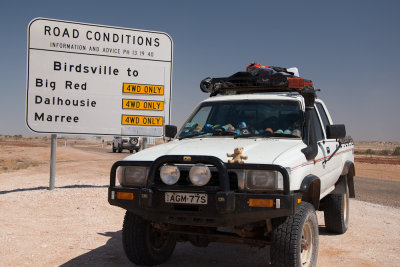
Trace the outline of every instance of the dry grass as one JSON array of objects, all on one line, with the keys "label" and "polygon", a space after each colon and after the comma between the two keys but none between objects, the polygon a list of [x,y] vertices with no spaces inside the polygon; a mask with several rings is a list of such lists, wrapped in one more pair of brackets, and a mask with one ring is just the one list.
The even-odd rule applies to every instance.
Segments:
[{"label": "dry grass", "polygon": [[[39,166],[48,162],[50,158],[50,144],[51,142],[50,137],[46,136],[40,137],[26,137],[18,135],[11,136],[9,135],[0,135],[0,173],[12,172],[23,169]],[[77,138],[73,138],[63,139],[61,138],[57,140],[57,146],[58,148],[66,146],[73,147],[79,147],[98,146],[101,141],[93,141]],[[65,157],[58,152],[57,160],[65,160]]]},{"label": "dry grass", "polygon": [[31,167],[36,167],[44,163],[39,161],[28,159],[0,159],[0,173],[9,172],[15,171],[28,168]]}]

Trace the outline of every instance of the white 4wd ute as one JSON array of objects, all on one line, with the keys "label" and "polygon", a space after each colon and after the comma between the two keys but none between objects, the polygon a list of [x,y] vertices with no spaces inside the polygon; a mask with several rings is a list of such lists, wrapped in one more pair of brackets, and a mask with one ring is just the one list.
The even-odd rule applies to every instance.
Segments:
[{"label": "white 4wd ute", "polygon": [[138,152],[140,149],[140,141],[139,137],[128,137],[118,136],[114,136],[114,138],[112,144],[112,152],[114,153],[118,151],[120,153],[125,149],[129,150],[131,154],[134,151]]},{"label": "white 4wd ute", "polygon": [[[340,234],[347,231],[349,219],[349,197],[354,197],[354,150],[351,137],[345,138],[345,125],[335,125],[324,103],[316,97],[316,92],[311,81],[292,76],[260,82],[255,78],[243,74],[224,78],[205,79],[201,84],[202,90],[211,93],[212,97],[200,103],[186,122],[174,141],[144,150],[114,164],[112,168],[108,196],[109,203],[126,209],[122,234],[123,246],[127,256],[133,263],[141,265],[156,265],[167,261],[173,252],[176,242],[188,241],[197,246],[206,246],[211,242],[241,243],[259,247],[271,246],[271,265],[276,266],[316,266],[318,250],[318,224],[315,210],[324,211],[327,232]],[[176,127],[166,126],[166,136],[176,136]]]}]

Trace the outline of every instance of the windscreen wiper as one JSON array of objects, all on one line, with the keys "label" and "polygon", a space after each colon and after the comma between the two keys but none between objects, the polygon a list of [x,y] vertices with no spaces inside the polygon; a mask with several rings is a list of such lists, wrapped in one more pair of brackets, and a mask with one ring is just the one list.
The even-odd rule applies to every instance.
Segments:
[{"label": "windscreen wiper", "polygon": [[247,138],[260,136],[260,134],[246,134],[238,135],[240,134],[235,134],[234,139],[241,138]]},{"label": "windscreen wiper", "polygon": [[225,131],[218,131],[217,129],[217,131],[205,133],[203,132],[194,133],[181,137],[177,138],[180,140],[187,138],[190,138],[200,136],[223,136],[236,135],[236,133]]},{"label": "windscreen wiper", "polygon": [[267,132],[269,133],[253,134],[246,134],[240,135],[236,134],[234,138],[236,139],[239,138],[263,137],[263,138],[268,137],[282,137],[295,138],[299,138],[299,136],[291,134],[277,133],[273,133]]},{"label": "windscreen wiper", "polygon": [[292,134],[278,133],[275,133],[271,134],[272,136],[277,137],[283,137],[296,138],[300,138],[299,136]]},{"label": "windscreen wiper", "polygon": [[180,140],[188,138],[196,137],[197,136],[205,135],[208,133],[204,133],[196,132],[198,133],[194,133],[186,135],[182,137],[177,138]]}]

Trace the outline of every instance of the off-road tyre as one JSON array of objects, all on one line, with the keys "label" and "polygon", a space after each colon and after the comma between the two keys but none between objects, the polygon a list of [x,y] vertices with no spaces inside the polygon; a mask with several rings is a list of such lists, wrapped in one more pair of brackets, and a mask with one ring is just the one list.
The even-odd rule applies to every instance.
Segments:
[{"label": "off-road tyre", "polygon": [[128,211],[127,210],[124,220],[122,234],[122,241],[124,250],[129,260],[135,264],[147,266],[152,266],[164,263],[169,259],[175,249],[176,239],[173,235],[161,232],[155,229],[150,222]]},{"label": "off-road tyre", "polygon": [[137,138],[130,138],[129,143],[134,146],[137,145],[138,141],[139,142]]},{"label": "off-road tyre", "polygon": [[349,222],[349,191],[346,185],[346,193],[342,194],[331,194],[326,196],[324,200],[324,215],[326,230],[330,233],[339,234],[343,234],[347,231]]},{"label": "off-road tyre", "polygon": [[118,153],[121,153],[123,149],[119,144],[118,147]]},{"label": "off-road tyre", "polygon": [[117,150],[114,146],[114,144],[112,144],[112,151],[114,154]]},{"label": "off-road tyre", "polygon": [[314,208],[312,204],[306,202],[302,202],[299,210],[295,215],[286,217],[278,218],[273,220],[272,243],[270,253],[272,266],[279,267],[298,267],[302,266],[307,267],[315,267],[317,262],[319,237],[317,216]]}]

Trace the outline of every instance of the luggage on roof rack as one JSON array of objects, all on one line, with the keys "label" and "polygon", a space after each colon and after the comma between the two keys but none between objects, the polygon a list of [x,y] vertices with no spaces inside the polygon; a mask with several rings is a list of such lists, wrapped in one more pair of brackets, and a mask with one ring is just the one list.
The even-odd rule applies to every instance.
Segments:
[{"label": "luggage on roof rack", "polygon": [[298,92],[307,87],[313,87],[313,82],[309,80],[288,74],[287,75],[280,73],[266,77],[259,75],[255,76],[248,72],[237,72],[231,76],[219,78],[212,78],[208,77],[202,80],[200,84],[200,87],[203,92],[209,93],[213,96],[220,94],[240,94],[256,92]]}]

